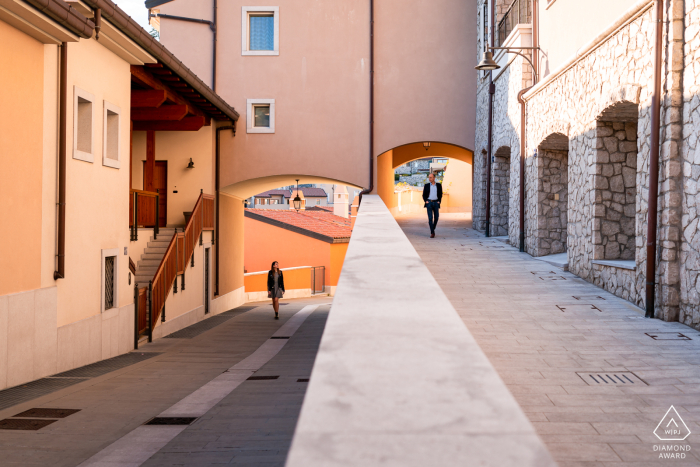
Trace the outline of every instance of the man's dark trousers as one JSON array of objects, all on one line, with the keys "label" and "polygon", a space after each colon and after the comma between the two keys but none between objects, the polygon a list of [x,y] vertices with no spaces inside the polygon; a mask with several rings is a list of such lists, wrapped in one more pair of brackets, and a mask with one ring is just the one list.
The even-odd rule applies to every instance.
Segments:
[{"label": "man's dark trousers", "polygon": [[428,201],[427,207],[428,217],[431,234],[435,233],[435,229],[438,223],[439,217],[439,210],[440,206],[439,202],[435,201]]}]

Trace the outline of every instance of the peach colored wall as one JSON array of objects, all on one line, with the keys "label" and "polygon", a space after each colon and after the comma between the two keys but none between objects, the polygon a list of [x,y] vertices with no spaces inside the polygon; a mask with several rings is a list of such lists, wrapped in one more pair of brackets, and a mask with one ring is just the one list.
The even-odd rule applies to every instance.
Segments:
[{"label": "peach colored wall", "polygon": [[[256,272],[270,269],[272,261],[278,261],[281,268],[304,266],[325,266],[325,285],[336,286],[342,267],[342,261],[338,264],[333,258],[344,258],[344,253],[334,253],[333,249],[336,245],[332,244],[280,228],[249,218],[245,218],[245,269],[250,272]],[[338,251],[342,250],[341,246]]]},{"label": "peach colored wall", "polygon": [[[323,177],[365,187],[368,183],[369,38],[368,31],[368,12],[366,0],[327,1],[305,0],[278,3],[244,0],[218,2],[218,75],[216,91],[241,114],[235,139],[222,132],[222,188],[244,180],[277,175],[294,174]],[[280,56],[242,56],[241,51],[241,24],[242,6],[272,5],[280,7]],[[203,27],[194,32],[193,26],[183,22],[161,20],[161,42],[185,63],[192,63],[207,79],[209,66],[199,64],[203,57],[209,57],[207,50],[199,47],[211,39],[210,31]],[[246,100],[250,98],[275,99],[276,132],[272,134],[246,134]],[[211,18],[210,3],[193,0],[180,0],[161,5],[161,13]],[[233,157],[234,152],[246,157]]]},{"label": "peach colored wall", "polygon": [[325,285],[337,286],[342,270],[342,268],[349,244],[350,243],[339,243],[337,244],[332,244],[330,250],[330,259],[331,263],[330,274],[330,282]]},{"label": "peach colored wall", "polygon": [[638,0],[591,0],[581,1],[559,0],[548,6],[546,0],[539,0],[539,38],[542,51],[540,68],[543,77],[558,69],[582,47],[592,40],[600,33],[613,23],[628,9],[638,2]]},{"label": "peach colored wall", "polygon": [[444,197],[445,202],[442,204],[442,208],[452,208],[459,209],[460,212],[471,212],[472,208],[472,165],[456,159],[450,159],[442,183],[444,192],[449,196]]},{"label": "peach colored wall", "polygon": [[[212,140],[214,132],[214,125],[202,127],[199,131],[174,132],[168,131],[156,132],[156,161],[168,161],[168,225],[184,225],[185,221],[183,212],[192,210],[202,188],[206,194],[214,194],[214,144]],[[143,189],[143,163],[146,159],[146,132],[133,132],[133,141],[132,188]],[[186,169],[191,157],[193,161],[195,169]],[[178,193],[173,193],[176,186]]]},{"label": "peach colored wall", "polygon": [[[224,295],[244,286],[244,262],[244,215],[243,200],[232,197],[221,193],[220,198],[221,205],[220,210],[220,238],[212,251],[213,256],[216,248],[220,248],[220,263],[219,296]],[[211,260],[214,264],[215,255]]]},{"label": "peach colored wall", "polygon": [[[68,44],[67,168],[66,223],[66,278],[58,281],[58,327],[87,318],[101,313],[101,250],[118,248],[118,288],[117,307],[133,303],[133,289],[128,284],[128,256],[123,255],[123,249],[130,246],[128,226],[129,146],[130,92],[131,78],[129,65],[93,39]],[[73,158],[73,109],[74,85],[94,95],[93,114],[93,125],[94,159],[92,163]],[[120,148],[121,168],[117,169],[102,165],[103,117],[103,104],[105,100],[121,108],[120,131]]]},{"label": "peach colored wall", "polygon": [[[311,287],[311,267],[305,268],[283,269],[283,273],[285,285],[285,290],[308,289]],[[262,292],[267,291],[267,280],[268,276],[266,272],[261,274],[253,274],[245,276],[245,287],[246,293],[251,292]]]},{"label": "peach colored wall", "polygon": [[476,17],[477,11],[476,0],[385,0],[375,3],[375,132],[375,156],[396,147],[409,143],[428,141],[446,142],[468,148],[474,148],[476,92],[475,51],[477,22]]},{"label": "peach colored wall", "polygon": [[377,157],[377,192],[390,210],[397,205],[394,194],[395,177],[393,167],[393,151],[389,151]]},{"label": "peach colored wall", "polygon": [[2,171],[2,181],[0,185],[0,217],[4,226],[0,238],[0,295],[40,288],[42,223],[43,110],[44,70],[44,45],[0,20],[0,43],[5,44],[0,49],[0,104],[1,109],[0,116],[0,164]]}]

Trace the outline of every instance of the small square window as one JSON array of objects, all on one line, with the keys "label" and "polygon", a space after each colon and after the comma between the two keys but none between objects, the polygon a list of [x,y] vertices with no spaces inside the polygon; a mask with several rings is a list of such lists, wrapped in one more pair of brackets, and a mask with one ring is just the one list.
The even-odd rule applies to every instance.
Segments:
[{"label": "small square window", "polygon": [[120,124],[120,108],[104,101],[104,113],[103,118],[104,122],[103,137],[103,165],[115,168],[120,168],[120,146],[119,142]]},{"label": "small square window", "polygon": [[118,261],[119,249],[106,249],[102,251],[102,269],[101,273],[102,283],[102,292],[101,311],[103,312],[118,307]]},{"label": "small square window", "polygon": [[93,95],[75,86],[74,91],[73,146],[73,158],[92,163],[94,159],[93,124],[94,117],[93,104],[95,100]]},{"label": "small square window", "polygon": [[242,55],[279,55],[279,7],[244,7],[242,9]]},{"label": "small square window", "polygon": [[247,133],[275,133],[275,99],[247,99]]}]

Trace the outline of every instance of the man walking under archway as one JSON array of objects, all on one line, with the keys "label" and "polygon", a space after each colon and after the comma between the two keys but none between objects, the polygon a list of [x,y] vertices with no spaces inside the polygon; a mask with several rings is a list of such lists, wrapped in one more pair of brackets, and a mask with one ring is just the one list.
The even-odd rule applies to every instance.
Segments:
[{"label": "man walking under archway", "polygon": [[435,238],[435,229],[437,225],[439,217],[439,211],[443,193],[441,183],[437,183],[436,180],[435,174],[431,172],[428,177],[429,183],[424,184],[423,197],[427,210],[429,225],[431,233],[430,237]]}]

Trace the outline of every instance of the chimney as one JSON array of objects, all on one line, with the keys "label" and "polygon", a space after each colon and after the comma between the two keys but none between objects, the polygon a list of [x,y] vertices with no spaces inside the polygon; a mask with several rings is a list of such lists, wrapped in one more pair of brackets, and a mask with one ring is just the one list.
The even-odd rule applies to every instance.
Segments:
[{"label": "chimney", "polygon": [[333,203],[334,209],[334,214],[341,217],[348,218],[349,216],[349,197],[348,192],[346,186],[342,185],[334,185]]}]

